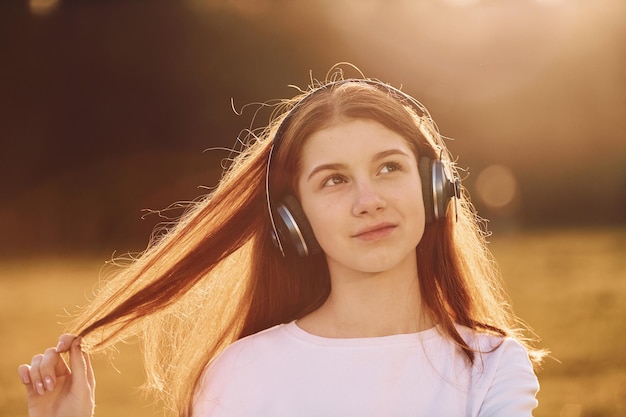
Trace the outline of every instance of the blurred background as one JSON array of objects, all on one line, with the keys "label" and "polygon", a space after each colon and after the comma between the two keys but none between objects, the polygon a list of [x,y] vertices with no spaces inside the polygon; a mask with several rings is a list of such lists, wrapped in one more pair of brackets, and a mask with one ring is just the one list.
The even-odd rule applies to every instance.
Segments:
[{"label": "blurred background", "polygon": [[[246,104],[294,96],[293,84],[305,89],[311,78],[324,79],[332,64],[348,60],[367,75],[401,88],[428,106],[460,167],[467,169],[464,181],[481,216],[489,218],[494,250],[518,313],[537,331],[554,355],[540,375],[543,387],[536,416],[617,416],[626,414],[626,284],[626,3],[622,0],[186,0],[176,1],[154,0],[29,0],[0,2],[0,230],[0,306],[2,335],[22,342],[1,348],[0,415],[24,415],[21,389],[12,375],[17,364],[56,340],[60,312],[82,302],[98,278],[99,267],[115,253],[143,251],[152,230],[163,218],[150,212],[200,196],[220,178],[222,161],[229,153],[209,148],[233,147],[241,130],[266,123],[269,113],[252,120],[254,108]],[[108,416],[107,400],[130,416],[127,400],[106,392],[98,416]],[[113,388],[134,378],[117,375]],[[134,397],[132,389],[123,388],[122,396]],[[136,365],[134,353],[129,353],[128,366]]]}]

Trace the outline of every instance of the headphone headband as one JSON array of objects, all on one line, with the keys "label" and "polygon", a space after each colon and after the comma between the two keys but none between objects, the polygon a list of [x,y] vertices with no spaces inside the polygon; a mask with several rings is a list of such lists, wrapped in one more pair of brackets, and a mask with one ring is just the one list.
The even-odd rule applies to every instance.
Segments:
[{"label": "headphone headband", "polygon": [[342,85],[353,83],[356,84],[363,84],[374,87],[393,96],[398,101],[402,103],[407,102],[417,111],[422,114],[418,114],[419,117],[426,117],[432,121],[429,113],[425,106],[413,97],[399,89],[392,86],[381,81],[373,79],[368,79],[348,78],[320,84],[308,91],[305,96],[293,105],[287,112],[276,131],[273,140],[273,146],[280,142],[289,123],[293,115],[301,107],[312,97],[316,96],[318,92],[331,90]]}]

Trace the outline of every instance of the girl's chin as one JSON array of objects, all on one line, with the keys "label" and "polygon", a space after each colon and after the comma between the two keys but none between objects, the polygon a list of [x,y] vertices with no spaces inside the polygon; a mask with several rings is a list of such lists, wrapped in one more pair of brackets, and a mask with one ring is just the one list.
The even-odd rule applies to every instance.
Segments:
[{"label": "girl's chin", "polygon": [[[394,256],[377,256],[373,254],[365,254],[362,256],[354,256],[344,262],[342,262],[336,259],[328,259],[329,263],[329,267],[331,271],[346,270],[356,273],[371,274],[378,274],[406,267],[410,264],[408,257],[398,257],[396,253]],[[415,256],[413,250],[412,254]]]}]

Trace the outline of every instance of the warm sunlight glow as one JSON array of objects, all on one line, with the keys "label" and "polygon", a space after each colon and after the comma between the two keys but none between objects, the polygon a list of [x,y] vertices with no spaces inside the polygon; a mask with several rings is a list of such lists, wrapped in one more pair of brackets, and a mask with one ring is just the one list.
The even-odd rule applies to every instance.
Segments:
[{"label": "warm sunlight glow", "polygon": [[45,15],[49,14],[55,10],[59,6],[60,0],[29,0],[29,8],[32,14],[37,15]]},{"label": "warm sunlight glow", "polygon": [[389,68],[389,62],[401,57],[403,62],[396,75],[409,88],[422,85],[420,80],[429,79],[428,83],[446,83],[447,89],[453,92],[457,102],[482,102],[514,94],[527,88],[541,74],[553,65],[564,49],[572,26],[576,24],[577,15],[567,12],[572,7],[546,7],[547,0],[540,3],[533,1],[517,1],[440,0],[436,2],[337,2],[325,12],[328,22],[347,44],[353,47],[354,60],[364,66]]}]

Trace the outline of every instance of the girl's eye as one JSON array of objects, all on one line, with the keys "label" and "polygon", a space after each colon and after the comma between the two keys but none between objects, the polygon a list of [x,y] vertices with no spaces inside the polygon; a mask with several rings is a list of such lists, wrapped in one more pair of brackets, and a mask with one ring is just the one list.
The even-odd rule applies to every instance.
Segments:
[{"label": "girl's eye", "polygon": [[396,162],[393,161],[383,164],[380,170],[381,173],[389,173],[397,171],[399,171],[401,168],[400,164]]},{"label": "girl's eye", "polygon": [[329,187],[338,185],[346,181],[341,176],[337,175],[332,175],[325,180],[323,184],[324,187]]}]

